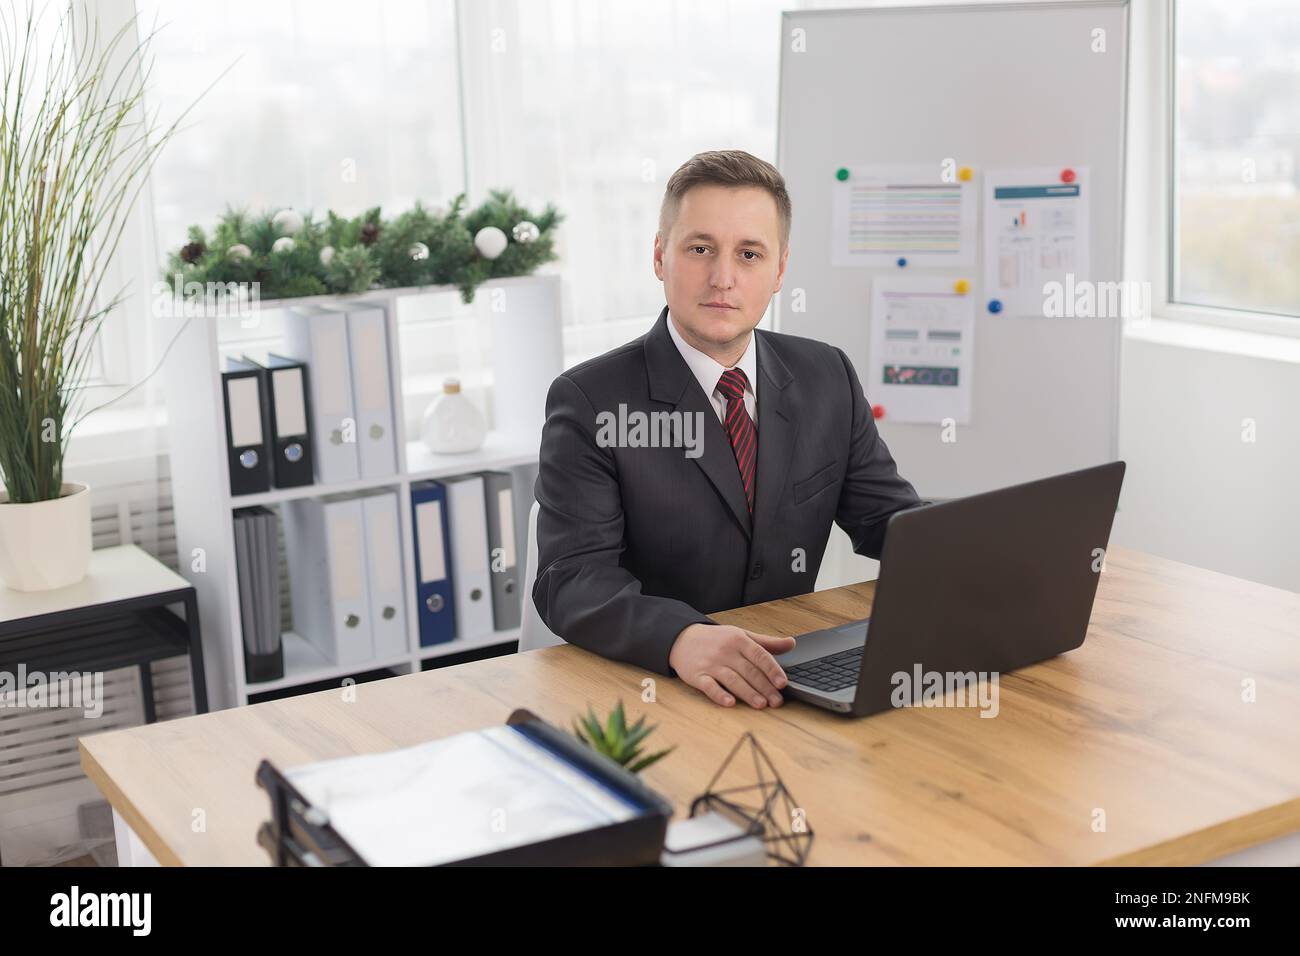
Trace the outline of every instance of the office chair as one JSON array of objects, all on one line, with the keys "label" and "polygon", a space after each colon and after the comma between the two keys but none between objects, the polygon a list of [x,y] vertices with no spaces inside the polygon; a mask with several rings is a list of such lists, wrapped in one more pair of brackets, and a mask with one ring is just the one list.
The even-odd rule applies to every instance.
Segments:
[{"label": "office chair", "polygon": [[562,639],[553,634],[542,619],[532,598],[533,587],[537,573],[538,553],[536,533],[537,519],[540,508],[539,502],[534,501],[531,507],[528,522],[525,575],[522,602],[521,633],[517,651],[523,652],[565,643]]}]

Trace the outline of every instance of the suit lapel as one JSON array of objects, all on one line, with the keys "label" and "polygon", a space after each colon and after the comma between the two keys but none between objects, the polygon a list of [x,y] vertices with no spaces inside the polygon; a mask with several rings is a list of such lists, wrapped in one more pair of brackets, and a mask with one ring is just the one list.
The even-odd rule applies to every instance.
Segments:
[{"label": "suit lapel", "polygon": [[791,406],[792,398],[786,387],[794,380],[792,374],[776,352],[766,331],[755,330],[758,373],[762,385],[757,389],[758,433],[758,456],[755,495],[754,526],[760,530],[773,527],[794,449],[799,426]]},{"label": "suit lapel", "polygon": [[799,428],[786,387],[795,380],[765,332],[755,329],[757,366],[761,384],[758,390],[758,453],[754,515],[751,519],[733,449],[712,405],[672,341],[667,328],[667,306],[644,341],[651,398],[686,414],[700,414],[704,423],[702,456],[694,459],[728,507],[743,532],[752,539],[754,528],[769,528],[775,521]]},{"label": "suit lapel", "polygon": [[[684,414],[698,414],[703,422],[702,455],[694,460],[708,478],[747,537],[752,535],[751,520],[739,471],[731,444],[711,403],[670,337],[667,327],[668,307],[664,307],[655,326],[647,333],[644,343],[651,399],[668,405]],[[763,433],[759,427],[759,470],[757,480],[761,489],[763,453]],[[760,420],[763,415],[760,397]]]}]

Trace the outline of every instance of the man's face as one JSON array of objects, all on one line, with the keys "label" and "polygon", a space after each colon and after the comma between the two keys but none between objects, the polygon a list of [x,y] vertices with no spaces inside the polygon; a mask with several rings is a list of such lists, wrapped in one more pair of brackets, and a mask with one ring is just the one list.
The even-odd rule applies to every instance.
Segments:
[{"label": "man's face", "polygon": [[[780,290],[788,253],[780,251],[780,225],[775,199],[759,187],[729,187],[709,184],[691,188],[683,197],[668,236],[656,235],[654,255],[655,275],[664,282],[667,303],[685,338],[694,346],[710,345],[723,350],[753,329],[761,319],[773,294]],[[726,307],[715,307],[711,303],[724,303]]]}]

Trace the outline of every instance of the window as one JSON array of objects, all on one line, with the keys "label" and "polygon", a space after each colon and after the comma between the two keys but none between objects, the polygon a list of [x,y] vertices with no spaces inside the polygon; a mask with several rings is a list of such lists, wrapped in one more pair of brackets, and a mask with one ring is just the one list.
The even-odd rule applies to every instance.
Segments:
[{"label": "window", "polygon": [[[651,262],[659,205],[668,175],[695,151],[739,147],[774,161],[782,0],[671,0],[648,5],[634,0],[390,0],[369,6],[341,0],[234,0],[209,8],[178,0],[98,0],[95,8],[105,29],[115,29],[135,12],[141,36],[150,36],[153,62],[146,107],[167,122],[203,95],[157,163],[140,209],[140,229],[121,267],[135,289],[149,290],[170,250],[183,243],[189,224],[210,228],[228,204],[256,211],[286,206],[322,214],[327,208],[352,216],[376,204],[393,214],[419,201],[440,205],[464,190],[473,206],[493,188],[509,188],[532,208],[554,202],[566,216],[556,243],[560,261],[546,268],[565,274],[566,365],[641,335],[664,302]],[[145,304],[141,296],[108,318],[102,339],[106,379],[119,385],[138,381],[152,370],[171,330],[138,321]],[[432,358],[427,369],[408,370],[437,381],[444,372]],[[153,387],[133,392],[118,408],[146,398]]]},{"label": "window", "polygon": [[418,200],[442,204],[464,189],[473,205],[494,188],[510,188],[531,208],[554,202],[565,215],[556,246],[565,279],[566,365],[644,333],[664,301],[650,261],[660,201],[668,175],[695,151],[739,147],[774,161],[781,0],[643,3],[630,0],[552,0],[548,2],[407,0],[379,4],[234,1],[209,9],[179,0],[137,0],[143,31],[158,25],[152,108],[174,116],[228,67],[232,68],[205,96],[158,164],[152,190],[160,254],[182,241],[190,223],[212,224],[228,203],[259,209],[284,206],[354,215],[375,204],[397,212]]},{"label": "window", "polygon": [[160,253],[185,243],[185,229],[194,222],[209,228],[228,205],[258,211],[288,206],[322,215],[327,208],[351,217],[379,204],[390,214],[409,208],[418,199],[429,205],[446,201],[464,188],[454,4],[451,0],[386,0],[382,3],[228,0],[210,8],[182,0],[137,0],[141,31],[158,30],[152,45],[155,63],[149,108],[168,118],[176,116],[211,85],[162,156],[155,170],[152,194]]},{"label": "window", "polygon": [[1178,0],[1173,6],[1173,118],[1170,300],[1174,304],[1300,316],[1300,22],[1293,0]]},{"label": "window", "polygon": [[659,207],[668,176],[694,152],[738,147],[775,162],[781,10],[791,5],[780,0],[670,0],[649,4],[627,0],[552,0],[546,3],[489,0],[461,5],[470,185],[478,192],[493,185],[511,185],[521,197],[554,201],[566,215],[556,247],[566,276],[566,364],[589,357],[643,334],[663,306],[662,286],[653,273],[652,254]]}]

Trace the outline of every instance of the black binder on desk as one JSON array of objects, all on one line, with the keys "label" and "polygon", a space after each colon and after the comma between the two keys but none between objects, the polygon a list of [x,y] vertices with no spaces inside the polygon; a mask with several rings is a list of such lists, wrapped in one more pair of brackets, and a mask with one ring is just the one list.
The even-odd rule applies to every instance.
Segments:
[{"label": "black binder on desk", "polygon": [[[534,746],[556,757],[635,809],[634,815],[619,822],[449,862],[442,865],[598,866],[658,864],[662,853],[672,806],[628,771],[522,708],[512,713],[506,722]],[[368,863],[334,828],[326,813],[313,805],[270,761],[261,761],[255,779],[270,797],[271,820],[261,826],[256,839],[269,853],[275,866],[364,866]]]}]

